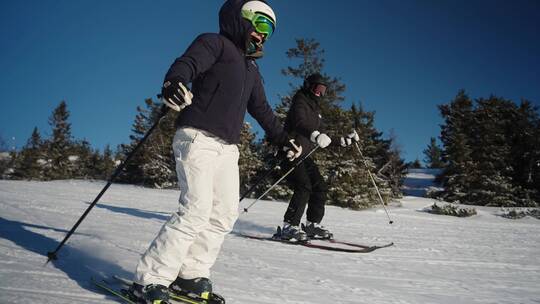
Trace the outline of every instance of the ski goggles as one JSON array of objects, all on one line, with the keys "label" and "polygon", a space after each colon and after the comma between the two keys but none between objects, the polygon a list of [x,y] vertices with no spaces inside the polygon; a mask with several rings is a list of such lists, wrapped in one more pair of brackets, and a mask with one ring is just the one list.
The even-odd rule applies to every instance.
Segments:
[{"label": "ski goggles", "polygon": [[265,35],[265,40],[269,39],[273,33],[275,29],[275,24],[273,20],[266,15],[245,10],[242,10],[242,17],[250,21],[254,27],[257,33]]},{"label": "ski goggles", "polygon": [[326,95],[327,87],[326,85],[322,84],[314,84],[312,87],[312,91],[316,96],[320,96],[321,97]]}]

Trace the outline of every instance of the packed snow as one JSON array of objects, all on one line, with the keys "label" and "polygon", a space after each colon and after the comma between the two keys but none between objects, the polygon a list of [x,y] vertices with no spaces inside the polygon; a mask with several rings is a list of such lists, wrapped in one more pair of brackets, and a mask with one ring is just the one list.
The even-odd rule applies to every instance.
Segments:
[{"label": "packed snow", "polygon": [[[336,239],[371,245],[395,242],[394,246],[365,254],[342,253],[244,238],[238,234],[270,235],[281,222],[287,205],[283,202],[260,201],[239,217],[233,233],[228,236],[213,271],[214,289],[225,297],[228,303],[370,303],[412,303],[540,303],[540,220],[528,217],[514,221],[498,216],[499,208],[477,208],[478,214],[468,219],[431,214],[421,211],[434,203],[428,198],[406,196],[387,208],[394,223],[390,226],[386,213],[380,207],[360,212],[329,206],[323,224],[334,232]],[[116,303],[116,299],[97,290],[90,282],[90,277],[109,277],[116,275],[130,278],[140,255],[146,248],[170,213],[177,208],[178,191],[150,189],[126,185],[113,185],[60,252],[59,260],[45,265],[47,251],[53,251],[104,185],[104,183],[77,180],[44,182],[2,180],[0,187],[0,303]],[[405,186],[417,194],[430,185],[433,175],[428,172],[415,172]],[[240,207],[248,205],[253,200],[245,200]]]}]

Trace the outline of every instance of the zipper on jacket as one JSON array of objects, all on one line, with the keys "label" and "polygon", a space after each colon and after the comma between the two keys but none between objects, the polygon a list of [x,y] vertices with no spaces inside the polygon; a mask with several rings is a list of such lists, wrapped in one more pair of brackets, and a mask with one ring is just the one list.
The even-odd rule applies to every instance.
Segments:
[{"label": "zipper on jacket", "polygon": [[243,102],[243,97],[245,89],[245,85],[247,77],[247,75],[249,71],[249,64],[250,64],[249,60],[245,60],[246,70],[245,68],[244,78],[242,84],[241,94],[240,99],[240,104],[244,103]]}]

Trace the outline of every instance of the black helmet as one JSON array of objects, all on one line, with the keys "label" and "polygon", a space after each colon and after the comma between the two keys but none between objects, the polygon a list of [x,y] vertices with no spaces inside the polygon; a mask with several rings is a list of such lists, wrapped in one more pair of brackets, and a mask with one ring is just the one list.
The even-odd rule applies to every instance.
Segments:
[{"label": "black helmet", "polygon": [[[319,73],[313,73],[306,78],[304,82],[304,89],[317,96],[317,97],[324,96],[326,92],[326,89],[328,85],[326,81],[323,76]],[[318,91],[322,89],[322,91]]]}]

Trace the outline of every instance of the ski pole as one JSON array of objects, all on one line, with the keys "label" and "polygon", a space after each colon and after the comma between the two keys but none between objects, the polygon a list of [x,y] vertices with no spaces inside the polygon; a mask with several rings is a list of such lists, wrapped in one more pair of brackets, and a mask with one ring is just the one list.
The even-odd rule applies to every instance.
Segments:
[{"label": "ski pole", "polygon": [[320,147],[318,146],[314,147],[310,152],[297,162],[296,162],[294,166],[290,168],[287,172],[272,185],[268,189],[246,208],[244,208],[244,213],[247,213],[249,208],[250,208],[270,191],[285,178],[301,163],[305,160]]},{"label": "ski pole", "polygon": [[355,142],[355,145],[363,161],[367,171],[372,183],[375,188],[379,198],[382,206],[389,220],[389,224],[393,224],[393,222],[390,217],[387,209],[386,209],[384,201],[380,192],[377,186],[374,178],[371,172],[370,172],[368,164],[362,153],[360,148],[357,142]]},{"label": "ski pole", "polygon": [[167,113],[169,109],[166,105],[162,105],[161,111],[157,120],[155,124],[149,129],[145,135],[134,148],[127,156],[125,160],[119,165],[109,179],[107,183],[101,191],[90,205],[76,223],[67,234],[61,242],[54,251],[47,253],[48,259],[45,264],[49,263],[52,260],[57,260],[58,258],[57,253],[63,246],[75,231],[96,204],[111,185],[112,183],[121,172],[124,169],[125,165],[144,143],[154,130],[159,124],[161,120]]},{"label": "ski pole", "polygon": [[283,164],[283,161],[278,163],[270,169],[261,177],[245,192],[242,195],[240,199],[240,202],[252,192],[259,184],[269,176],[270,176],[273,171],[278,168]]}]

